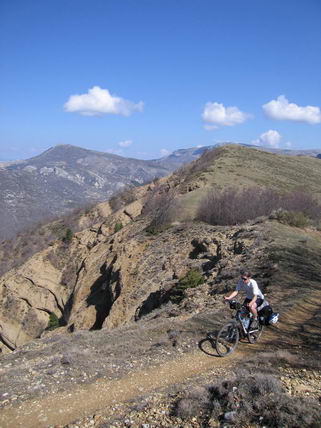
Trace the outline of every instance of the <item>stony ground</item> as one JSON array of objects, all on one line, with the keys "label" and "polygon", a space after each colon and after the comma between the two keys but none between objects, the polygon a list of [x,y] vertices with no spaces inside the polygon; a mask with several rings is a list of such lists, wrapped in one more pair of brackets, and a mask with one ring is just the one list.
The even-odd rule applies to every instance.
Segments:
[{"label": "stony ground", "polygon": [[[279,378],[290,395],[308,397],[321,401],[320,387],[321,369],[316,348],[306,341],[301,326],[305,326],[311,336],[318,338],[321,330],[314,329],[320,315],[320,290],[316,290],[294,311],[284,314],[282,323],[276,328],[266,329],[261,343],[250,345],[245,342],[240,344],[236,353],[225,359],[205,354],[197,345],[209,329],[215,329],[222,321],[222,311],[214,311],[184,319],[149,320],[136,327],[121,328],[109,333],[105,331],[91,332],[77,332],[70,336],[63,335],[50,337],[32,342],[2,359],[1,372],[1,410],[0,427],[57,427],[82,428],[95,426],[101,428],[122,427],[143,428],[172,427],[202,427],[202,418],[196,417],[181,419],[174,415],[175,402],[189,389],[215,383],[220,379],[230,377],[242,365],[272,372]],[[208,426],[220,426],[217,421],[212,420]]]},{"label": "stony ground", "polygon": [[[206,281],[203,285],[187,290],[180,304],[166,303],[155,305],[140,314],[137,320],[110,330],[104,328],[96,331],[80,330],[67,334],[64,327],[20,347],[0,360],[0,428],[69,427],[89,427],[176,428],[220,426],[220,422],[212,418],[205,423],[202,414],[179,419],[175,414],[176,401],[190,389],[216,383],[222,378],[227,379],[243,366],[272,374],[280,379],[289,396],[310,397],[315,401],[320,402],[321,285],[321,258],[320,233],[300,230],[273,223],[256,223],[232,232],[224,229],[224,240],[215,246],[214,256],[208,249],[211,244],[199,233],[188,253],[192,262],[202,267]],[[256,276],[268,297],[272,293],[273,303],[281,313],[280,324],[265,330],[261,342],[257,344],[240,343],[236,352],[227,358],[219,358],[212,349],[206,354],[199,347],[199,343],[209,331],[216,331],[231,315],[223,303],[222,295],[232,288],[239,273],[239,268],[246,263],[247,268],[254,268]],[[169,234],[179,233],[188,235],[191,231],[182,231],[177,227],[165,232],[162,238],[167,242]],[[203,233],[206,227],[198,224],[195,230]],[[154,248],[151,241],[149,248]]]}]

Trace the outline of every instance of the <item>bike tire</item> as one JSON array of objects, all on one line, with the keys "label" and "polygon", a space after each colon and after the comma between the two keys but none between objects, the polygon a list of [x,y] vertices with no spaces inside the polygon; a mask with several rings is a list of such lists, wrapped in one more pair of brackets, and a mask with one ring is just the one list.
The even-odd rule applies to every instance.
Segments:
[{"label": "bike tire", "polygon": [[222,327],[219,331],[216,338],[216,343],[215,345],[217,353],[222,357],[229,355],[234,351],[239,341],[239,331],[236,323],[230,322]]},{"label": "bike tire", "polygon": [[259,341],[260,338],[262,334],[264,327],[261,323],[260,325],[259,323],[258,330],[251,333],[252,332],[248,332],[247,335],[247,336],[249,343],[253,344]]},{"label": "bike tire", "polygon": [[206,354],[212,356],[217,356],[215,344],[215,340],[213,340],[209,338],[205,338],[200,341],[198,345],[201,350]]}]

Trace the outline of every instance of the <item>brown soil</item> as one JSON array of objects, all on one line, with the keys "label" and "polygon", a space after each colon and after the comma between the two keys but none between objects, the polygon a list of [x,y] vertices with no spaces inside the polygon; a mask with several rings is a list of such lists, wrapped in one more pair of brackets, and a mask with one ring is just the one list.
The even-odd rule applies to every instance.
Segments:
[{"label": "brown soil", "polygon": [[194,382],[206,373],[223,374],[227,373],[242,360],[250,356],[253,351],[258,352],[276,349],[290,350],[310,347],[303,326],[308,330],[309,336],[320,337],[320,328],[314,323],[320,313],[321,290],[315,290],[298,305],[287,312],[282,318],[277,328],[266,329],[261,342],[254,347],[246,344],[240,344],[236,352],[230,357],[225,359],[206,355],[199,350],[188,353],[172,360],[166,361],[159,365],[152,365],[142,370],[137,370],[114,381],[100,379],[94,383],[77,388],[73,390],[23,402],[18,406],[8,406],[2,410],[0,417],[0,426],[4,428],[21,427],[27,428],[55,426],[63,426],[99,412],[108,420],[108,414],[112,415],[112,407],[160,390],[166,391],[170,386],[184,383],[188,381]]}]

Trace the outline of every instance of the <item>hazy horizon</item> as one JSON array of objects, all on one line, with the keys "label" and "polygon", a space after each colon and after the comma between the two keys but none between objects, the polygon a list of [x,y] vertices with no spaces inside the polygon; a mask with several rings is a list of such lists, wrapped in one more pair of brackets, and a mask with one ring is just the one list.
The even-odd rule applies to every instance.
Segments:
[{"label": "hazy horizon", "polygon": [[57,144],[69,144],[90,149],[143,159],[158,158],[181,148],[212,145],[218,142],[231,141],[284,149],[310,149],[321,147],[321,98],[320,94],[321,58],[319,54],[321,42],[321,3],[317,0],[278,1],[262,2],[255,0],[229,0],[222,2],[215,0],[177,0],[141,0],[137,3],[130,0],[95,0],[89,3],[84,0],[45,2],[38,0],[3,0],[0,5],[1,87],[0,116],[0,159],[7,160],[30,158]]}]

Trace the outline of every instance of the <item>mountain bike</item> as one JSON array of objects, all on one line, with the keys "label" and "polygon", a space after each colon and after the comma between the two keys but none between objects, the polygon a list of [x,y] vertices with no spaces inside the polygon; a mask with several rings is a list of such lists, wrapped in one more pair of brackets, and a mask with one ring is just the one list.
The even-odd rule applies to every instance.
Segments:
[{"label": "mountain bike", "polygon": [[263,330],[263,325],[259,323],[257,327],[252,329],[251,326],[252,315],[246,306],[235,300],[229,300],[228,302],[231,310],[236,311],[232,318],[228,323],[224,324],[215,337],[213,333],[208,333],[207,340],[211,341],[212,348],[215,348],[218,354],[222,357],[224,357],[230,354],[235,350],[240,339],[245,339],[246,337],[251,344],[256,343],[261,337]]}]

